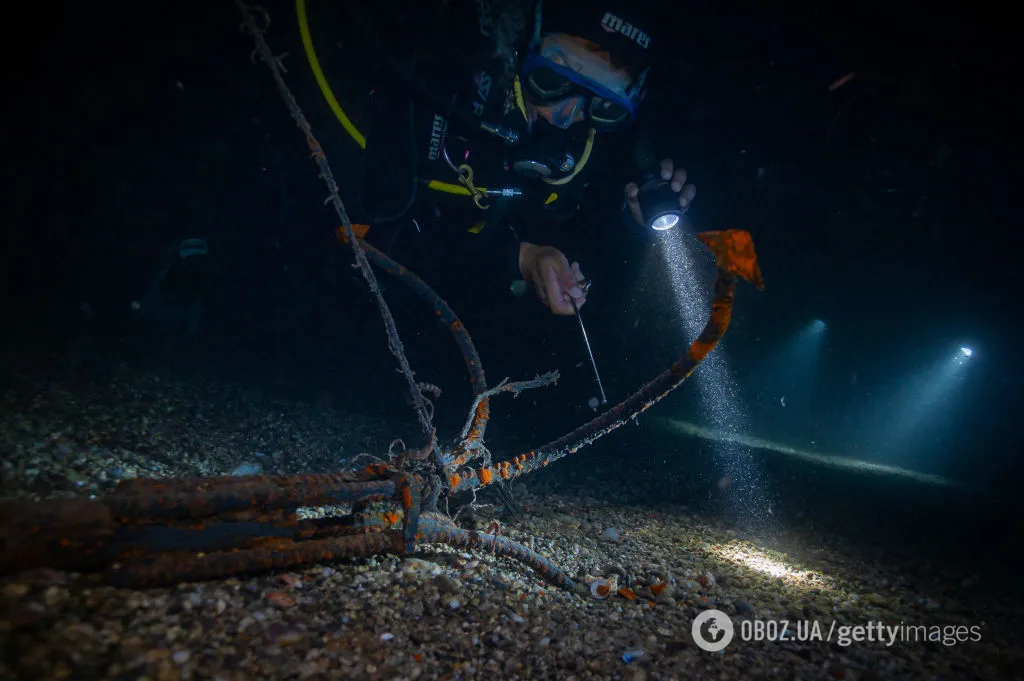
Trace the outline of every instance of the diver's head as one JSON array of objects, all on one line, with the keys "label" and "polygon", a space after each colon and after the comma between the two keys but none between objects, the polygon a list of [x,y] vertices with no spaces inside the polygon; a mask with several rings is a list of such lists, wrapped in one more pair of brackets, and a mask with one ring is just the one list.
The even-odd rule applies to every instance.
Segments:
[{"label": "diver's head", "polygon": [[559,128],[566,129],[574,124],[584,122],[599,130],[617,130],[628,126],[635,116],[643,91],[633,87],[635,78],[626,68],[614,64],[607,53],[600,51],[597,45],[583,38],[560,33],[547,35],[537,51],[528,57],[523,70],[524,96],[530,121],[542,119]]},{"label": "diver's head", "polygon": [[529,121],[542,120],[563,130],[577,123],[587,122],[589,127],[604,131],[626,128],[633,120],[643,96],[651,46],[650,35],[619,15],[570,2],[550,2],[545,4],[538,0],[535,11],[533,35],[522,66],[521,80]]}]

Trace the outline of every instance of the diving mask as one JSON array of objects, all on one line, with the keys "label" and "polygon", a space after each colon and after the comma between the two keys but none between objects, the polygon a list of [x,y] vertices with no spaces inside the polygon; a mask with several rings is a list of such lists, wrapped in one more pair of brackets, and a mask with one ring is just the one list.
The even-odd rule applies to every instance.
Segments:
[{"label": "diving mask", "polygon": [[530,96],[546,109],[552,123],[563,130],[573,123],[586,118],[592,127],[602,130],[610,130],[626,127],[636,115],[646,71],[635,81],[626,70],[616,68],[604,57],[595,51],[587,41],[564,34],[549,34],[532,49],[523,66],[523,81]]}]

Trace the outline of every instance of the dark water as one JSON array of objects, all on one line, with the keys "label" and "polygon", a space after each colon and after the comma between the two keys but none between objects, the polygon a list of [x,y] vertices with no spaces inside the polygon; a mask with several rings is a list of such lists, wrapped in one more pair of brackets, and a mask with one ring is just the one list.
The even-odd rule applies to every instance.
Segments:
[{"label": "dark water", "polygon": [[[1014,571],[1006,556],[1021,530],[1017,428],[1021,376],[1014,197],[1020,141],[1005,76],[1004,39],[993,15],[976,25],[958,16],[926,28],[913,11],[903,20],[871,7],[826,10],[722,7],[688,7],[659,108],[646,120],[661,140],[660,152],[685,164],[700,192],[689,217],[696,229],[742,228],[753,234],[768,287],[763,294],[741,285],[724,350],[748,434],[802,447],[812,440],[839,456],[906,467],[971,486],[970,492],[816,466],[765,450],[719,451],[714,443],[656,429],[654,419],[698,416],[707,405],[691,382],[640,419],[545,472],[537,486],[659,508],[685,506],[780,543],[790,532],[879,553],[880,560],[907,560],[922,574],[984,575],[995,583]],[[183,6],[172,16],[109,16],[103,8],[69,17],[47,42],[65,56],[45,77],[19,72],[13,127],[4,135],[9,213],[5,221],[4,340],[23,349],[10,372],[62,370],[87,373],[117,362],[253,385],[276,394],[383,415],[408,429],[411,418],[376,306],[347,249],[337,246],[323,185],[264,65],[250,63],[251,39],[237,32],[238,18],[228,3],[195,15]],[[496,401],[491,436],[507,456],[550,440],[592,416],[586,401],[596,393],[575,319],[548,316],[534,301],[512,299],[470,248],[405,226],[392,251],[453,305],[472,334],[491,383],[559,369],[558,386]],[[611,401],[623,398],[680,356],[688,341],[675,301],[644,274],[658,263],[645,245],[622,267],[599,231],[575,244],[569,257],[583,262],[598,284],[583,313]],[[443,438],[455,437],[470,402],[468,379],[450,335],[402,283],[378,274],[417,378],[444,388],[435,419]],[[206,235],[214,265],[197,337],[138,326],[130,310],[181,237]],[[290,52],[288,81],[324,146],[349,202],[359,158],[321,98],[301,54],[290,3],[270,5],[276,24],[267,36],[276,52]],[[921,397],[929,368],[968,342],[977,350],[969,370],[913,428],[898,456],[876,446],[887,434],[884,419]],[[810,372],[780,352],[810,320],[827,319],[828,335]],[[352,69],[338,96],[361,102],[378,71]],[[852,70],[857,76],[832,93],[828,84]],[[784,382],[791,407],[778,408]],[[338,39],[329,54],[348,56]]]}]

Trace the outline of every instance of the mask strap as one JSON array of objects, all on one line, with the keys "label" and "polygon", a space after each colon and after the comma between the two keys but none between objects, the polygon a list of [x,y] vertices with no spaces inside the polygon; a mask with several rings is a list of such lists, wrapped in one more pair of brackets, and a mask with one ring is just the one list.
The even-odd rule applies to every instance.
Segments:
[{"label": "mask strap", "polygon": [[645,83],[650,68],[649,66],[644,69],[633,84],[631,84],[627,91],[627,96],[632,100],[641,92]]}]

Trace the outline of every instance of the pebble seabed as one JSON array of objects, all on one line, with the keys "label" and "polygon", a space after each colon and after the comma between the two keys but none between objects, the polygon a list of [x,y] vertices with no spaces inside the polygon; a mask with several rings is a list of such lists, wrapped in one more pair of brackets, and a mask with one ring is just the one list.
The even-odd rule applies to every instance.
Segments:
[{"label": "pebble seabed", "polygon": [[[601,499],[544,492],[543,472],[514,490],[523,513],[513,520],[500,515],[501,533],[544,554],[579,583],[575,592],[544,584],[529,568],[484,552],[468,553],[436,545],[420,546],[413,556],[383,555],[294,571],[143,590],[99,586],[90,576],[43,570],[0,578],[0,679],[249,680],[261,679],[862,679],[1022,679],[1019,609],[972,577],[935,567],[930,578],[879,556],[843,550],[829,536],[788,536],[785,553],[768,549],[716,517],[699,515],[683,507],[649,510]],[[383,420],[342,414],[329,405],[285,402],[214,382],[179,381],[124,370],[87,385],[19,376],[5,393],[0,425],[3,495],[9,499],[101,494],[121,478],[227,474],[241,465],[274,472],[324,471],[363,450],[381,453],[393,437]],[[733,639],[723,651],[709,652],[697,647],[691,629],[695,616],[711,608],[724,612],[733,624]],[[496,509],[486,507],[458,520],[485,531]]]}]

